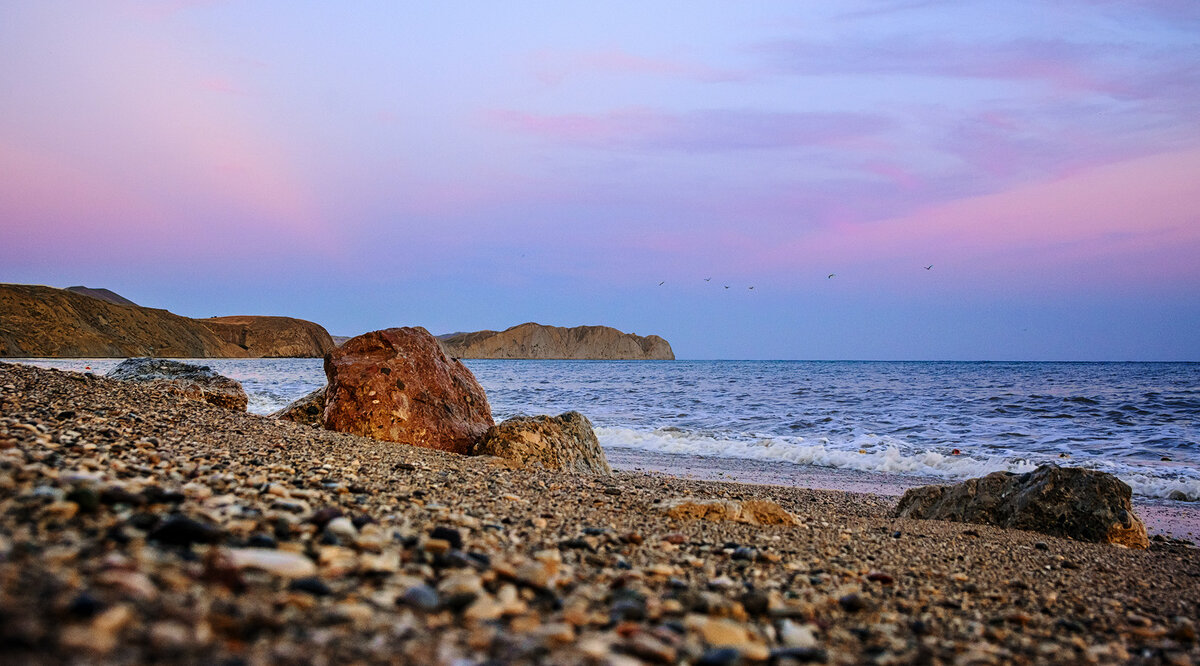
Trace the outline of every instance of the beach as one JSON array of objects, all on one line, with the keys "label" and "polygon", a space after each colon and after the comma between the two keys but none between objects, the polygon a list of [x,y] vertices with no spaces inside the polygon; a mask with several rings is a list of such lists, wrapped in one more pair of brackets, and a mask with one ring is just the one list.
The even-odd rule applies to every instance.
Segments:
[{"label": "beach", "polygon": [[[1200,615],[1200,557],[1190,544],[1159,533],[1145,552],[986,526],[890,518],[895,493],[883,486],[870,493],[740,483],[735,466],[690,467],[692,478],[625,469],[608,478],[519,469],[495,459],[462,457],[315,429],[179,399],[152,389],[76,373],[0,363],[0,662],[25,663],[176,661],[198,663],[911,663],[1187,663],[1200,659],[1194,618]],[[773,502],[799,519],[797,525],[763,525],[669,518],[662,504],[683,498]],[[849,490],[869,490],[846,475]]]}]

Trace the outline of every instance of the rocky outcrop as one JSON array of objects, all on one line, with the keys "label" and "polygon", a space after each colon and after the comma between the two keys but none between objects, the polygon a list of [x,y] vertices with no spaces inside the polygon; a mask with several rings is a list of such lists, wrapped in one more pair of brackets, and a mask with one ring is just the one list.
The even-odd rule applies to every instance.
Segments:
[{"label": "rocky outcrop", "polygon": [[[333,346],[328,334],[318,325],[301,320],[278,317],[238,317],[213,320],[195,320],[162,310],[118,303],[97,295],[108,290],[87,289],[87,294],[45,286],[0,284],[0,357],[129,357],[148,356],[182,358],[237,358],[259,356],[321,356]],[[261,325],[250,320],[266,320]]]},{"label": "rocky outcrop", "polygon": [[224,341],[239,346],[250,358],[321,357],[334,348],[333,340],[324,328],[312,322],[294,318],[273,316],[225,316],[196,320]]},{"label": "rocky outcrop", "polygon": [[1077,468],[1063,468],[1047,465],[1025,474],[998,472],[950,486],[926,486],[908,490],[900,500],[894,515],[903,518],[920,518],[984,524],[1027,530],[1085,541],[1114,543],[1133,548],[1147,548],[1149,543],[1144,525],[1133,512],[1130,487],[1110,474]]},{"label": "rocky outcrop", "polygon": [[133,381],[151,385],[187,399],[200,401],[238,411],[247,411],[247,396],[240,383],[217,373],[207,366],[199,366],[162,359],[132,358],[124,361],[105,375],[109,378],[126,381]]},{"label": "rocky outcrop", "polygon": [[511,418],[489,429],[480,441],[471,450],[472,455],[492,455],[519,463],[523,466],[539,466],[545,469],[584,474],[611,475],[612,471],[600,446],[589,420],[579,412],[569,411],[556,417],[544,416]]},{"label": "rocky outcrop", "polygon": [[585,326],[566,328],[526,323],[501,331],[484,331],[451,334],[438,339],[448,355],[458,358],[500,359],[569,359],[592,360],[674,360],[674,355],[669,342],[656,335],[644,337],[603,326]]},{"label": "rocky outcrop", "polygon": [[494,424],[484,391],[470,371],[460,362],[447,356],[428,332],[421,328],[392,328],[356,336],[325,356],[325,370],[328,381],[323,424],[325,428],[404,444],[467,454],[475,442]]},{"label": "rocky outcrop", "polygon": [[276,412],[272,413],[270,417],[316,427],[322,427],[327,385],[294,401]]},{"label": "rocky outcrop", "polygon": [[693,520],[728,521],[754,525],[796,525],[800,522],[795,516],[775,503],[767,500],[746,500],[742,501],[686,498],[662,501],[657,508],[670,518],[685,520]]}]

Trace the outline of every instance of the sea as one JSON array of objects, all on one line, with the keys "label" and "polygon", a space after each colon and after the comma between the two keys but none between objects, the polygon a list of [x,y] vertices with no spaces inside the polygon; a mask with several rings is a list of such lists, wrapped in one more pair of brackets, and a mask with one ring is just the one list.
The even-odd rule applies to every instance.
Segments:
[{"label": "sea", "polygon": [[[1136,497],[1185,502],[1200,502],[1200,363],[697,361],[601,361],[465,360],[486,391],[496,421],[517,415],[556,414],[573,409],[590,417],[605,452],[626,461],[671,459],[675,470],[745,465],[771,471],[771,483],[795,473],[850,472],[954,481],[1003,470],[1022,474],[1046,463],[1084,467],[1112,473],[1130,485]],[[192,359],[244,384],[251,412],[265,415],[326,384],[321,359]],[[42,366],[103,374],[121,359],[37,359],[21,361]]]}]

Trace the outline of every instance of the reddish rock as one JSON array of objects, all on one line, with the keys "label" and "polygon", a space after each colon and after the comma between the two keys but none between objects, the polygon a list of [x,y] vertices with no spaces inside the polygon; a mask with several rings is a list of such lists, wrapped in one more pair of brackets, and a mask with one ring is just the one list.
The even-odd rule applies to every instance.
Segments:
[{"label": "reddish rock", "polygon": [[472,374],[462,363],[447,356],[432,335],[422,328],[404,327],[371,332],[352,338],[326,355],[324,367],[328,381],[323,422],[324,428],[405,444],[466,454],[474,443],[494,424],[485,393]]}]

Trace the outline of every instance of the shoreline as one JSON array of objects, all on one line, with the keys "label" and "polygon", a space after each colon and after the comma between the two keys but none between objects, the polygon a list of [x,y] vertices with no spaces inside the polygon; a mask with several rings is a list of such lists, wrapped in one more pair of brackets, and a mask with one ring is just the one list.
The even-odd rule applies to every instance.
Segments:
[{"label": "shoreline", "polygon": [[[613,469],[659,474],[684,479],[789,487],[875,495],[879,497],[897,499],[908,489],[928,485],[952,484],[957,482],[928,476],[915,476],[771,462],[737,458],[722,458],[651,452],[636,449],[610,448],[605,452]],[[1200,538],[1200,503],[1145,498],[1135,495],[1132,500],[1136,514],[1144,523],[1150,536],[1158,534],[1177,539],[1196,541]]]},{"label": "shoreline", "polygon": [[[582,663],[627,666],[643,663],[906,663],[1183,662],[1200,660],[1195,618],[1200,607],[1200,551],[1177,541],[1157,540],[1144,552],[977,525],[891,518],[892,496],[672,477],[644,471],[592,477],[515,468],[494,459],[464,457],[330,432],[179,399],[142,386],[73,373],[0,363],[0,644],[6,659],[24,663],[312,663]],[[663,507],[681,499],[771,502],[794,516],[795,525],[762,525],[672,518]]]}]

